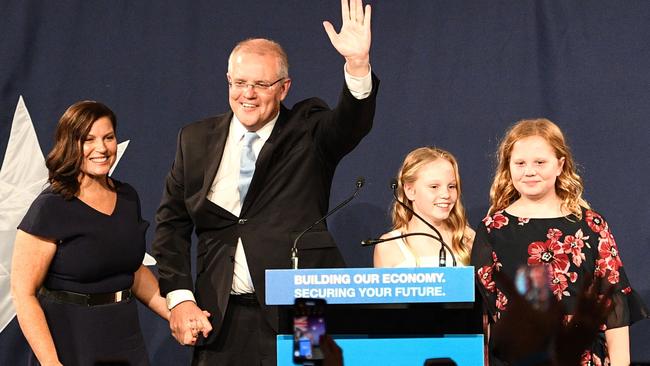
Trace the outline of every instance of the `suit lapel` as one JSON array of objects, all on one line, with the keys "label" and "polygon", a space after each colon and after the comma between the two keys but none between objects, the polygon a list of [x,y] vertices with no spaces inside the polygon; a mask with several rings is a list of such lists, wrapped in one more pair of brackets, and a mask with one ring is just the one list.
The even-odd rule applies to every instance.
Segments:
[{"label": "suit lapel", "polygon": [[212,185],[222,158],[224,149],[229,130],[230,122],[232,119],[232,111],[222,116],[215,119],[206,135],[206,154],[207,164],[205,165],[204,178],[201,196],[206,197],[209,190]]}]

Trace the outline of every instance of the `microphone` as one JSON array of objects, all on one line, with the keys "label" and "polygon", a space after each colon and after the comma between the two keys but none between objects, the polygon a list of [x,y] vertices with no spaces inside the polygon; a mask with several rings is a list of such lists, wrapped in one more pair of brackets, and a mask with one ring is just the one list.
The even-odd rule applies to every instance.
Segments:
[{"label": "microphone", "polygon": [[318,224],[324,221],[328,217],[349,203],[351,200],[355,198],[359,191],[365,183],[365,179],[362,177],[358,177],[355,184],[355,189],[352,195],[343,201],[339,204],[333,209],[328,212],[322,217],[315,222],[300,233],[296,238],[293,243],[291,250],[291,265],[292,269],[298,269],[298,257],[297,253],[298,251],[297,246],[298,242],[305,233],[312,229]]},{"label": "microphone", "polygon": [[[418,232],[408,233],[393,237],[382,239],[370,239],[362,240],[361,243],[362,246],[373,246],[385,242],[405,238],[411,236],[424,236],[429,237],[439,242],[442,245],[441,252],[444,252],[446,248],[451,254],[452,258],[453,266],[456,266],[456,259],[454,254],[450,247],[440,238],[428,233]],[[446,255],[440,255],[439,259],[439,263],[441,267],[446,267]]]},{"label": "microphone", "polygon": [[397,195],[396,190],[398,185],[397,180],[393,178],[390,185],[392,192],[394,200],[411,213],[435,232],[438,236],[437,238],[432,235],[430,236],[442,244],[441,249],[439,255],[439,262],[441,266],[446,266],[446,253],[445,248],[447,248],[452,255],[453,262],[453,266],[457,265],[455,257],[452,250],[451,252],[448,245],[443,241],[441,233],[431,224],[426,220],[418,214],[410,207],[405,203],[400,200]]}]

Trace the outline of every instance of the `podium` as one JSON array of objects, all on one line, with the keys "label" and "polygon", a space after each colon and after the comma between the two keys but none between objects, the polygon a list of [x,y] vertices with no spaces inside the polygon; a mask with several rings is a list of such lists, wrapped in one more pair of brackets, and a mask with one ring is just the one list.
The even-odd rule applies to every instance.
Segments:
[{"label": "podium", "polygon": [[[422,365],[427,358],[451,358],[460,366],[474,366],[483,364],[482,312],[475,298],[474,267],[438,267],[434,268],[358,268],[275,270],[266,270],[266,304],[271,305],[292,306],[295,297],[322,298],[328,301],[327,314],[327,331],[342,349],[346,366],[365,365]],[[277,338],[277,365],[294,366],[292,358],[293,334],[280,334]]]}]

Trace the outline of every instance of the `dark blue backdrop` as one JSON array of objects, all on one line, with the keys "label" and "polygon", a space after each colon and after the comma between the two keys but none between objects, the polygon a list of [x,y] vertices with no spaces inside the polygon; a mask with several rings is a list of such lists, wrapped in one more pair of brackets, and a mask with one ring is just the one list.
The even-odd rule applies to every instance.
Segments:
[{"label": "dark blue backdrop", "polygon": [[[649,132],[646,121],[650,113],[650,1],[528,1],[412,0],[406,1],[373,1],[372,67],[382,81],[375,126],[360,146],[341,163],[334,184],[331,203],[339,202],[352,191],[355,177],[363,174],[368,182],[358,200],[328,221],[350,266],[371,266],[371,249],[359,248],[359,240],[382,233],[388,229],[387,212],[391,198],[388,183],[406,152],[419,145],[436,145],[452,151],[459,159],[464,186],[464,201],[475,224],[486,212],[496,144],[507,126],[520,118],[545,116],[558,123],[566,132],[586,184],[586,198],[608,218],[618,241],[629,277],[646,302],[650,304],[650,284],[646,262],[650,246],[648,178]],[[339,1],[197,1],[189,3],[173,1],[2,1],[0,8],[0,154],[4,154],[17,98],[23,94],[44,152],[50,151],[56,121],[68,105],[83,98],[103,101],[117,112],[119,140],[132,140],[114,175],[134,185],[141,195],[144,218],[152,221],[160,196],[163,180],[173,158],[177,130],[185,123],[227,110],[226,58],[236,41],[253,36],[271,37],[285,46],[290,58],[293,83],[287,105],[309,96],[319,96],[334,105],[342,82],[342,60],[329,43],[320,21],[328,19],[340,24]],[[143,310],[142,321],[154,365],[182,365],[189,352],[172,342],[165,324]],[[23,345],[15,320],[0,335],[0,364],[22,364]],[[650,360],[650,351],[644,346],[650,336],[650,321],[632,326],[633,360]]]}]

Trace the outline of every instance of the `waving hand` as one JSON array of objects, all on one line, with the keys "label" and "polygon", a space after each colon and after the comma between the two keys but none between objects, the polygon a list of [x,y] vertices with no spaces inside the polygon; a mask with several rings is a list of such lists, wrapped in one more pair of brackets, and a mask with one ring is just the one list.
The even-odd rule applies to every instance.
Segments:
[{"label": "waving hand", "polygon": [[358,76],[365,76],[369,70],[369,54],[371,42],[371,32],[370,28],[371,12],[371,8],[368,4],[364,7],[361,0],[341,0],[342,26],[339,33],[336,32],[332,24],[328,21],[324,21],[323,25],[328,36],[332,44],[339,53],[346,59],[347,65],[347,70],[351,75]]}]

